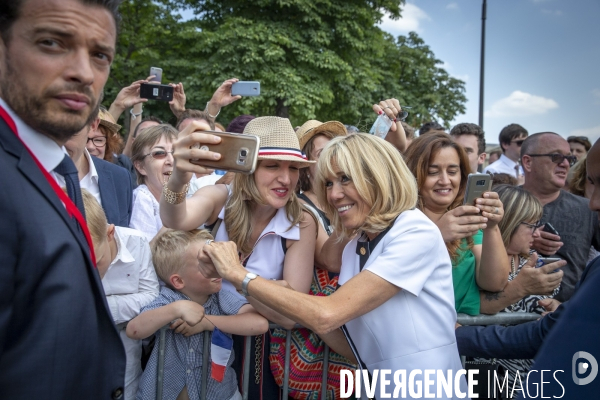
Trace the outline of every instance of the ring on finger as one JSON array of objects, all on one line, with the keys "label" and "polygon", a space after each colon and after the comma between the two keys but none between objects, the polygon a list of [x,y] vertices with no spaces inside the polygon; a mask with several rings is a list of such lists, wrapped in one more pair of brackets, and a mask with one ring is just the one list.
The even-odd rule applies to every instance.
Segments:
[{"label": "ring on finger", "polygon": [[211,239],[207,239],[205,244],[208,245],[209,245],[213,242],[215,241]]},{"label": "ring on finger", "polygon": [[498,207],[495,207],[494,214],[499,214],[499,210]]}]

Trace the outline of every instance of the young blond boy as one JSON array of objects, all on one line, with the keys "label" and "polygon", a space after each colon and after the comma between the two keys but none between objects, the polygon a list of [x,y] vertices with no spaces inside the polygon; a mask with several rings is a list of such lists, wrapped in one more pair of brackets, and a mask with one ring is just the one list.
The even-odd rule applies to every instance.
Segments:
[{"label": "young blond boy", "polygon": [[[212,236],[206,230],[180,231],[168,230],[155,238],[151,245],[154,265],[158,275],[165,283],[156,299],[142,309],[142,313],[131,321],[127,327],[127,333],[131,338],[142,339],[150,336],[169,323],[171,329],[166,331],[163,399],[200,399],[202,359],[204,335],[198,334],[206,330],[212,331],[215,326],[227,334],[248,335],[257,335],[266,332],[268,328],[268,321],[260,315],[245,301],[228,292],[221,289],[221,279],[207,279],[200,272],[199,265],[212,262],[202,251],[203,247]],[[211,365],[208,369],[207,398],[218,400],[241,399],[237,386],[235,373],[231,367],[234,358],[232,352],[227,362],[223,381],[219,382],[211,378]],[[145,400],[155,399],[158,353],[156,346],[142,376],[136,399]]]},{"label": "young blond boy", "polygon": [[[83,188],[82,193],[87,222],[94,247],[97,263],[97,268],[101,278],[109,309],[116,325],[127,322],[138,315],[142,307],[151,302],[159,294],[159,283],[152,263],[150,247],[144,235],[137,230],[121,227],[116,227],[112,224],[108,224],[104,211],[93,195]],[[136,394],[140,377],[142,373],[141,362],[142,344],[140,340],[135,340],[127,337],[124,329],[118,326],[121,339],[126,352],[125,392],[124,400],[133,400]]]}]

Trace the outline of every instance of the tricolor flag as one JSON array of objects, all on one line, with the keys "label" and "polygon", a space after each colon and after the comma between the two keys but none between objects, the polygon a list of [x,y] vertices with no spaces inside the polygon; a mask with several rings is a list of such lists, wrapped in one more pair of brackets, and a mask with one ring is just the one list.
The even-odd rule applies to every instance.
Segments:
[{"label": "tricolor flag", "polygon": [[212,378],[219,382],[223,382],[228,361],[232,352],[233,340],[228,336],[215,327],[212,333],[211,346],[211,378]]}]

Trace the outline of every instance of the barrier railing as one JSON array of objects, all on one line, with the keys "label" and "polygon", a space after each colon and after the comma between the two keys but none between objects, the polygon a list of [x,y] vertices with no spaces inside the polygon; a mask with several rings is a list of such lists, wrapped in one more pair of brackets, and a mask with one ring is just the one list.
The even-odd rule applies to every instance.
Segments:
[{"label": "barrier railing", "polygon": [[[493,315],[480,315],[472,316],[464,314],[458,314],[457,322],[462,325],[515,325],[536,320],[542,317],[538,314],[534,313],[500,313]],[[165,326],[159,331],[158,350],[158,364],[156,396],[157,400],[162,400],[164,380],[165,338],[166,329],[169,327]],[[201,391],[201,400],[206,400],[206,390],[208,379],[208,366],[210,362],[208,357],[210,340],[210,332],[204,330]],[[245,341],[244,373],[242,380],[242,396],[243,400],[248,400],[248,396],[250,360],[251,336],[246,336]],[[289,391],[290,358],[291,340],[291,330],[287,330],[284,375],[282,393],[282,398],[287,399]],[[326,400],[329,354],[329,347],[325,345],[324,350],[323,373],[322,377],[321,400]],[[269,329],[284,328],[274,323],[269,323]],[[303,328],[298,323],[294,328]],[[462,356],[461,358],[464,368],[464,360]]]}]

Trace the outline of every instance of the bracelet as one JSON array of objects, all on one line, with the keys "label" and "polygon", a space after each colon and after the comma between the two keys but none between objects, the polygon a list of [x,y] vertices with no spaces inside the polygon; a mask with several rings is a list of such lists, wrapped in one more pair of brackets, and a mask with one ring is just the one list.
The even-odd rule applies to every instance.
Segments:
[{"label": "bracelet", "polygon": [[134,113],[133,108],[133,106],[130,110],[130,113],[132,117],[131,119],[135,121],[136,117],[140,116],[142,114],[143,110],[143,107],[142,109],[138,114]]},{"label": "bracelet", "polygon": [[175,205],[182,203],[185,200],[189,186],[189,183],[186,183],[183,188],[182,192],[174,192],[170,190],[167,186],[168,182],[165,182],[163,186],[163,195],[167,203]]},{"label": "bracelet", "polygon": [[214,116],[209,113],[208,106],[210,102],[209,100],[206,105],[205,110],[208,116],[213,119],[217,119],[216,118],[219,114],[220,112],[220,108],[216,115],[214,115]]}]

